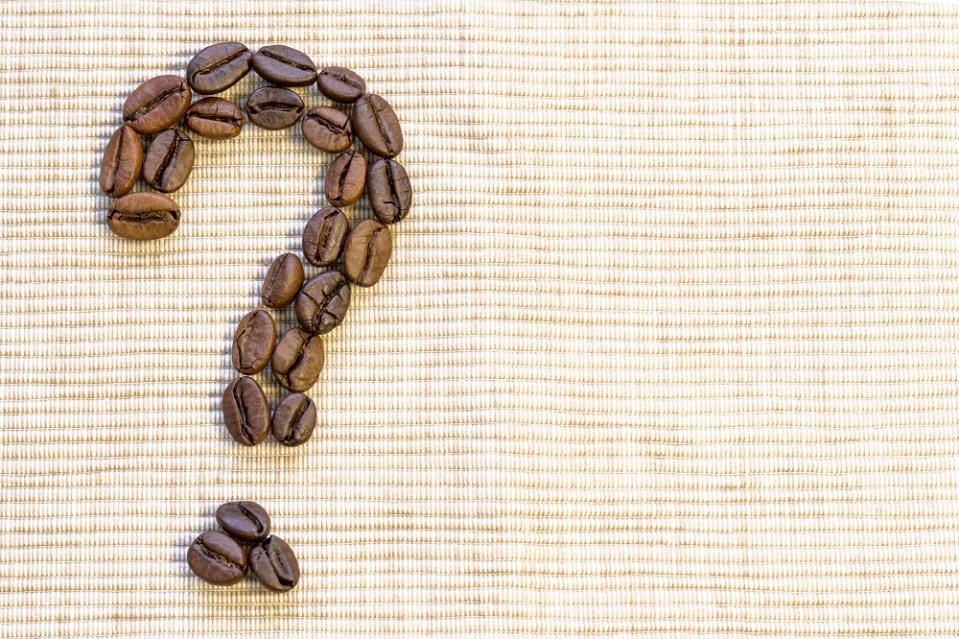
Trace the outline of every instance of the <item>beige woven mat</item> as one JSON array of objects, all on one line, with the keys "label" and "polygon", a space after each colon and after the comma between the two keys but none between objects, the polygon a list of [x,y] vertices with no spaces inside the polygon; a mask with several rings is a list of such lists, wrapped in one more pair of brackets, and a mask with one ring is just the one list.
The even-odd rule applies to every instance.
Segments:
[{"label": "beige woven mat", "polygon": [[[930,5],[641,4],[604,2],[6,2],[0,14],[0,637],[571,636],[947,636],[959,633],[959,186],[959,18],[954,10]],[[96,165],[128,91],[153,74],[181,71],[198,48],[225,39],[299,46],[322,64],[351,65],[396,106],[408,139],[403,158],[416,188],[415,212],[397,228],[394,262],[377,288],[356,292],[348,321],[327,340],[327,368],[314,392],[323,426],[307,447],[242,449],[227,439],[217,404],[232,373],[227,352],[235,322],[258,302],[259,280],[278,251],[297,250],[304,220],[323,204],[317,178],[330,160],[293,134],[248,128],[236,141],[199,143],[197,168],[178,198],[185,218],[176,237],[144,245],[121,241],[107,231]],[[273,596],[250,581],[219,591],[190,576],[184,554],[221,501],[255,498],[273,513],[275,528],[299,553],[304,578],[295,593]],[[251,77],[230,94],[241,101],[256,83]]]}]

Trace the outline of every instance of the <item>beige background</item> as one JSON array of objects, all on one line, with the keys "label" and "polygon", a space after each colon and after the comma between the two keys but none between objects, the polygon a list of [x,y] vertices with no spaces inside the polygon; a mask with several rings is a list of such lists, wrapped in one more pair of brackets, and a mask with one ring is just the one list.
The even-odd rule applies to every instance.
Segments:
[{"label": "beige background", "polygon": [[[0,12],[0,478],[0,637],[571,636],[945,636],[959,634],[959,246],[959,17],[954,9],[929,5],[642,4],[623,2],[233,2],[6,2]],[[416,189],[415,211],[396,230],[394,262],[377,288],[356,293],[349,318],[327,341],[328,367],[314,391],[323,427],[303,449],[240,448],[226,437],[217,404],[231,373],[227,350],[236,321],[258,302],[259,280],[277,252],[298,249],[301,226],[323,202],[317,179],[331,160],[294,134],[248,128],[236,141],[198,143],[198,166],[178,199],[185,215],[175,238],[140,245],[110,235],[96,181],[98,159],[128,91],[154,74],[181,71],[198,48],[224,39],[299,46],[322,64],[351,65],[394,104],[406,130],[405,163]],[[272,511],[276,531],[298,551],[304,577],[297,591],[277,597],[248,580],[233,589],[214,590],[189,574],[184,554],[219,502],[254,498]],[[252,76],[229,93],[241,102],[257,83]],[[349,214],[369,216],[365,201]]]}]

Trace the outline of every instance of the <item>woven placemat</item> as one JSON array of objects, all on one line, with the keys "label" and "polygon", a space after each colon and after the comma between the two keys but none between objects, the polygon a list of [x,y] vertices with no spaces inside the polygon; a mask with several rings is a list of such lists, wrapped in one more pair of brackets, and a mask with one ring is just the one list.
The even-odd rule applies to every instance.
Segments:
[{"label": "woven placemat", "polygon": [[[573,2],[250,2],[21,2],[0,9],[0,638],[76,637],[614,636],[953,636],[959,632],[959,13],[935,5]],[[314,390],[322,426],[306,447],[242,449],[227,438],[218,399],[230,378],[229,343],[236,321],[258,303],[259,281],[274,255],[297,248],[304,221],[324,203],[319,180],[330,160],[295,135],[248,127],[232,142],[199,141],[194,176],[178,195],[184,219],[175,237],[135,244],[110,234],[96,180],[99,159],[128,92],[149,76],[180,72],[200,47],[231,38],[255,47],[281,42],[304,50],[320,64],[350,65],[395,106],[408,140],[402,157],[416,192],[412,215],[396,228],[394,259],[378,287],[356,291],[347,322],[327,339],[327,366]],[[211,526],[217,503],[240,498],[261,502],[299,557],[304,577],[295,592],[275,596],[250,581],[218,591],[191,575],[184,559],[192,537]],[[252,75],[226,95],[242,102],[256,84]],[[350,216],[370,217],[365,199]],[[279,388],[262,375],[271,399]]]}]

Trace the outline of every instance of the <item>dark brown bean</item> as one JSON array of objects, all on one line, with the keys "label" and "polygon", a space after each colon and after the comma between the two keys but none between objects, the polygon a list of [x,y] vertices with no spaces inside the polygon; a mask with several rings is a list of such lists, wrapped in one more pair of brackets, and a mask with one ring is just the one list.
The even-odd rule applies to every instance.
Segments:
[{"label": "dark brown bean", "polygon": [[148,80],[135,89],[126,100],[123,109],[124,121],[142,134],[153,134],[173,126],[179,121],[189,107],[192,93],[186,81],[178,76],[164,75]]},{"label": "dark brown bean", "polygon": [[304,272],[302,264],[298,257],[292,253],[284,253],[276,258],[267,271],[261,290],[261,299],[266,306],[276,309],[284,308],[290,304],[296,296],[304,280]]},{"label": "dark brown bean", "polygon": [[314,334],[324,334],[330,332],[343,321],[349,306],[351,293],[349,284],[340,272],[331,270],[324,272],[308,281],[296,296],[295,311],[298,322],[303,329]]},{"label": "dark brown bean", "polygon": [[294,92],[284,88],[266,86],[258,89],[249,96],[246,105],[247,114],[251,122],[265,129],[276,130],[290,127],[298,121],[304,111],[304,105],[300,96]]},{"label": "dark brown bean", "polygon": [[285,397],[277,406],[273,414],[272,431],[274,438],[283,445],[292,447],[301,445],[310,439],[314,431],[317,421],[316,407],[312,399],[301,393],[294,393]]},{"label": "dark brown bean", "polygon": [[362,77],[351,70],[343,67],[330,66],[321,70],[318,76],[317,82],[319,90],[327,97],[335,101],[346,103],[354,102],[366,92],[366,84]]},{"label": "dark brown bean", "polygon": [[111,197],[119,197],[128,193],[132,190],[140,176],[143,162],[143,151],[140,137],[132,127],[125,125],[116,130],[111,137],[103,154],[99,182],[102,192]]},{"label": "dark brown bean", "polygon": [[315,266],[328,266],[336,262],[339,257],[349,230],[349,221],[340,209],[332,207],[324,207],[315,213],[305,226],[302,238],[302,247],[304,255],[309,262]]},{"label": "dark brown bean", "polygon": [[392,239],[390,229],[378,221],[367,219],[356,224],[345,242],[343,253],[343,273],[352,283],[365,287],[373,286],[379,281],[389,261],[392,251]]},{"label": "dark brown bean", "polygon": [[310,144],[322,150],[333,153],[337,153],[347,150],[352,144],[352,126],[348,115],[341,110],[330,107],[318,107],[307,112],[303,119],[302,126],[302,131],[305,138]]},{"label": "dark brown bean", "polygon": [[243,114],[239,107],[232,102],[219,98],[212,97],[202,99],[191,105],[186,114],[186,124],[192,131],[206,138],[221,140],[236,137],[241,132],[244,122]]},{"label": "dark brown bean", "polygon": [[390,104],[380,96],[375,94],[367,94],[359,98],[354,106],[351,117],[354,132],[371,152],[382,157],[393,158],[401,152],[404,144],[403,134],[397,117]]},{"label": "dark brown bean", "polygon": [[180,210],[176,203],[166,196],[156,193],[142,192],[128,194],[112,202],[107,219],[109,228],[116,234],[127,239],[136,240],[150,240],[162,238],[176,231],[180,218]]},{"label": "dark brown bean", "polygon": [[154,138],[150,144],[144,159],[143,168],[143,179],[153,188],[166,194],[180,189],[188,178],[193,168],[195,153],[194,144],[188,135],[175,129],[169,129],[162,132]]},{"label": "dark brown bean", "polygon": [[367,160],[359,151],[351,150],[337,156],[327,171],[325,179],[325,194],[332,205],[339,207],[348,206],[359,200],[365,189],[367,166]]},{"label": "dark brown bean", "polygon": [[276,339],[276,330],[274,320],[268,312],[261,310],[256,310],[250,312],[243,317],[235,330],[232,346],[231,356],[233,365],[240,373],[247,375],[253,375],[261,371],[269,363],[274,347]]},{"label": "dark brown bean", "polygon": [[277,382],[285,388],[293,392],[304,392],[315,384],[322,369],[325,357],[322,339],[298,328],[293,328],[285,333],[280,339],[274,351],[271,361],[273,375]]},{"label": "dark brown bean", "polygon": [[269,535],[271,522],[269,515],[265,509],[255,502],[250,501],[227,502],[218,507],[215,514],[216,520],[223,530],[235,539],[247,543],[260,541]]},{"label": "dark brown bean", "polygon": [[313,83],[316,79],[316,68],[313,62],[306,54],[285,45],[271,45],[259,49],[253,57],[252,65],[254,70],[264,79],[277,85],[284,86],[305,86]]},{"label": "dark brown bean", "polygon": [[289,545],[274,534],[251,549],[249,558],[250,568],[254,576],[268,589],[277,592],[287,592],[296,586],[300,577],[300,571],[296,557]]},{"label": "dark brown bean", "polygon": [[203,580],[216,586],[226,586],[238,583],[246,573],[248,560],[245,550],[232,538],[220,531],[210,530],[203,533],[194,540],[189,548],[187,555],[187,562],[192,571]]},{"label": "dark brown bean", "polygon": [[270,432],[270,415],[269,408],[265,395],[257,382],[252,377],[239,377],[229,384],[224,393],[222,401],[222,409],[227,430],[235,441],[246,446],[254,446],[262,442]]},{"label": "dark brown bean", "polygon": [[407,173],[404,167],[393,159],[377,159],[369,168],[367,180],[367,192],[369,201],[374,213],[379,221],[385,224],[395,223],[405,218],[409,212],[412,202],[412,191]]},{"label": "dark brown bean", "polygon": [[189,84],[195,93],[205,95],[220,93],[233,85],[246,76],[250,69],[253,55],[243,44],[236,42],[224,42],[209,46],[198,52],[188,64],[186,74]]}]

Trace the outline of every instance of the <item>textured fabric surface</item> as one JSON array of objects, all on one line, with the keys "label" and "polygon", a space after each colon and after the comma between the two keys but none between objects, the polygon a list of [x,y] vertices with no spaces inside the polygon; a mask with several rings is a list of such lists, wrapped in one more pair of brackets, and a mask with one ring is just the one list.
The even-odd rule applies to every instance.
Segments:
[{"label": "textured fabric surface", "polygon": [[[3,2],[0,18],[0,516],[0,637],[649,636],[953,636],[959,632],[959,318],[959,72],[959,19],[954,9],[926,5],[553,2],[27,2]],[[308,446],[242,448],[228,440],[219,411],[219,395],[232,376],[228,348],[236,321],[258,303],[259,281],[275,254],[297,249],[304,221],[324,203],[319,180],[331,158],[305,144],[298,131],[270,132],[250,126],[232,142],[198,141],[196,170],[179,194],[184,220],[176,236],[152,243],[123,242],[108,231],[96,181],[99,159],[129,91],[153,74],[182,72],[194,51],[228,38],[256,46],[283,42],[308,52],[318,63],[352,66],[394,104],[406,131],[405,163],[416,191],[413,214],[396,229],[394,259],[378,287],[356,291],[347,322],[327,339],[327,368],[313,392],[322,424]],[[217,503],[253,498],[271,510],[276,532],[296,548],[304,576],[294,593],[271,595],[250,579],[231,589],[213,589],[191,575],[184,559],[192,537],[212,526]],[[260,82],[251,76],[227,94],[240,101]],[[369,217],[365,199],[349,215]],[[270,399],[279,389],[262,375]],[[308,106],[325,103],[309,89]]]}]

